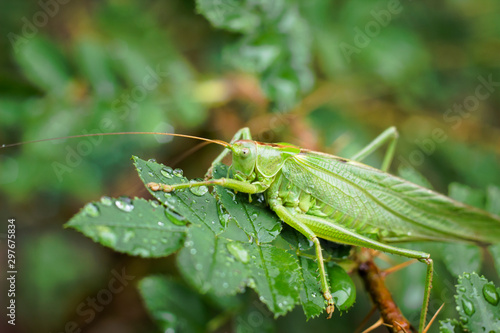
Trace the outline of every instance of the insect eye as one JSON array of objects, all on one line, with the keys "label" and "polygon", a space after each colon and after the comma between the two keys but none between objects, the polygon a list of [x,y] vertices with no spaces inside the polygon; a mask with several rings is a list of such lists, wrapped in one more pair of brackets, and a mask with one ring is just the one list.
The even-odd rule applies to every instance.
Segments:
[{"label": "insect eye", "polygon": [[249,148],[243,148],[241,151],[242,156],[248,156],[250,152]]}]

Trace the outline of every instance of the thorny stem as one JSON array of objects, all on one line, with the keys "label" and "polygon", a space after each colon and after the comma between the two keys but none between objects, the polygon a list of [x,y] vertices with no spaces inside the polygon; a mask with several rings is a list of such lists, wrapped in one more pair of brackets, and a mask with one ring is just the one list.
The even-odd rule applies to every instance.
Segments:
[{"label": "thorny stem", "polygon": [[378,309],[385,324],[391,332],[396,333],[406,332],[407,333],[416,333],[416,330],[403,315],[393,299],[385,284],[384,274],[379,269],[374,262],[371,254],[368,249],[362,248],[358,257],[359,261],[358,271],[364,282],[365,288],[369,293],[373,302]]}]

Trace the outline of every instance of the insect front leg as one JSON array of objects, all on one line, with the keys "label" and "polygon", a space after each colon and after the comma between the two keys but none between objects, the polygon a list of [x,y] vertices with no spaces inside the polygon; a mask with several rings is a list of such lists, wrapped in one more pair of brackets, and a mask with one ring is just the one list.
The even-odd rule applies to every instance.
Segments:
[{"label": "insect front leg", "polygon": [[387,129],[355,155],[351,157],[352,160],[361,161],[369,155],[375,151],[388,142],[389,144],[382,165],[381,170],[385,172],[387,171],[393,159],[397,142],[399,135],[396,128],[393,126]]},{"label": "insect front leg", "polygon": [[269,204],[272,210],[286,223],[304,235],[314,243],[319,271],[320,276],[321,290],[327,303],[326,313],[330,319],[334,311],[334,301],[330,291],[330,287],[327,278],[326,270],[325,269],[321,246],[317,235],[303,223],[293,215],[282,205],[278,201],[277,199],[272,199]]},{"label": "insect front leg", "polygon": [[171,185],[151,182],[147,184],[148,188],[153,191],[157,191],[170,192],[181,189],[194,187],[205,186],[213,186],[217,185],[234,190],[240,192],[252,194],[264,192],[268,187],[266,184],[258,182],[251,183],[237,180],[229,178],[220,178],[218,179],[214,179],[197,182],[182,183],[178,184]]},{"label": "insect front leg", "polygon": [[[205,176],[205,179],[209,179],[212,178],[213,170],[216,164],[217,164],[221,163],[224,158],[231,152],[231,150],[227,148],[225,148],[222,153],[217,156],[212,163]],[[251,140],[252,138],[249,127],[244,127],[237,131],[236,133],[231,140],[230,142],[232,145],[235,141],[243,139],[244,140]]]}]

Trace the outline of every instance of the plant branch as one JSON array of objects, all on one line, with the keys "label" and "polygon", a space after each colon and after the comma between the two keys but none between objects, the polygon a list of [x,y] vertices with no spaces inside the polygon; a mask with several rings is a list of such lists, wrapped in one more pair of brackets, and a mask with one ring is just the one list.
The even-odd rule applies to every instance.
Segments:
[{"label": "plant branch", "polygon": [[405,332],[408,333],[417,333],[415,329],[404,316],[394,301],[390,293],[385,284],[384,275],[376,265],[373,260],[373,256],[368,249],[362,248],[358,258],[359,262],[358,271],[364,282],[365,288],[369,293],[373,302],[378,309],[385,325],[388,327],[390,332],[397,333]]}]

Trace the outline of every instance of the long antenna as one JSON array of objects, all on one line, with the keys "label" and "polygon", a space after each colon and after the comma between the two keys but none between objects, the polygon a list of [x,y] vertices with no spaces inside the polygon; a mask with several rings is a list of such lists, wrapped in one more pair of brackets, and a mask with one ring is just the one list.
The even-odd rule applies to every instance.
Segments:
[{"label": "long antenna", "polygon": [[195,136],[189,135],[171,133],[155,132],[116,132],[112,133],[98,133],[69,136],[36,140],[21,142],[10,144],[4,144],[0,146],[0,149],[10,147],[33,143],[48,141],[58,140],[87,137],[97,136],[118,135],[162,135],[189,138],[200,140],[221,145],[225,147],[230,147],[231,145],[225,141],[219,140],[213,140]]}]

